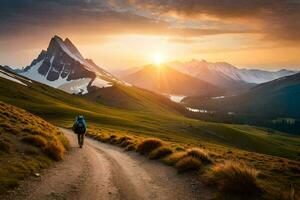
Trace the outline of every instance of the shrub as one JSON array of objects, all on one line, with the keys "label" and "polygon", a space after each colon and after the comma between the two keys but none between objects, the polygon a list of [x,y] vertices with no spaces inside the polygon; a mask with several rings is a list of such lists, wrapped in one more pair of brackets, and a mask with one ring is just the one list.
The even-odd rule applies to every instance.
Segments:
[{"label": "shrub", "polygon": [[188,171],[197,170],[201,168],[202,164],[203,163],[199,160],[193,157],[189,156],[186,156],[184,157],[177,162],[175,167],[176,167],[179,173]]},{"label": "shrub", "polygon": [[134,141],[130,138],[130,139],[124,141],[120,143],[120,146],[125,148],[126,147],[129,145],[133,144],[136,142]]},{"label": "shrub", "polygon": [[185,157],[187,153],[183,151],[179,152],[173,153],[172,154],[166,157],[162,160],[163,162],[164,163],[168,165],[172,165],[171,166],[176,164],[181,158]]},{"label": "shrub", "polygon": [[[123,145],[121,144],[125,145],[122,143],[126,143],[128,140],[132,139],[126,136],[121,136],[123,137],[118,138],[118,140],[116,144],[118,144]],[[126,144],[125,146],[127,146]]]},{"label": "shrub", "polygon": [[158,139],[154,138],[149,138],[151,139],[146,139],[141,142],[137,147],[136,151],[142,154],[146,154],[146,155],[148,154],[155,149],[161,146],[162,146],[162,141]]},{"label": "shrub", "polygon": [[63,145],[66,150],[69,150],[70,148],[70,144],[68,139],[62,134],[58,135],[57,137],[59,140]]},{"label": "shrub", "polygon": [[182,148],[184,147],[178,146],[174,149],[177,151],[184,151],[186,149]]},{"label": "shrub", "polygon": [[123,150],[126,151],[135,151],[136,149],[136,145],[134,144],[130,144]]},{"label": "shrub", "polygon": [[22,142],[23,141],[29,144],[39,147],[45,147],[47,143],[47,140],[41,136],[37,135],[28,135],[26,136],[25,136],[22,138]]},{"label": "shrub", "polygon": [[51,140],[53,141],[49,142],[45,149],[45,151],[49,157],[55,160],[56,161],[62,160],[64,155],[65,150],[63,145],[58,141],[56,140]]},{"label": "shrub", "polygon": [[98,135],[100,136],[99,140],[104,143],[109,142],[111,138],[109,137],[111,136],[105,135]]},{"label": "shrub", "polygon": [[111,139],[117,138],[117,136],[113,134],[113,135],[110,136]]},{"label": "shrub", "polygon": [[118,138],[114,137],[115,138],[110,138],[109,143],[115,145],[116,143],[117,145],[119,141]]},{"label": "shrub", "polygon": [[101,135],[90,135],[96,140],[101,141]]},{"label": "shrub", "polygon": [[159,159],[164,157],[172,153],[173,152],[171,148],[164,146],[162,146],[154,150],[149,154],[149,158],[152,159]]},{"label": "shrub", "polygon": [[187,156],[190,156],[195,158],[203,162],[204,163],[211,163],[212,161],[208,154],[202,149],[198,148],[191,148],[193,149],[189,149],[187,152]]},{"label": "shrub", "polygon": [[250,168],[243,164],[234,162],[227,162],[223,165],[219,164],[212,169],[213,175],[213,179],[217,184],[220,190],[224,192],[232,193],[236,194],[251,195],[255,194],[260,191],[260,189],[257,183],[257,176],[258,172],[254,169]]}]

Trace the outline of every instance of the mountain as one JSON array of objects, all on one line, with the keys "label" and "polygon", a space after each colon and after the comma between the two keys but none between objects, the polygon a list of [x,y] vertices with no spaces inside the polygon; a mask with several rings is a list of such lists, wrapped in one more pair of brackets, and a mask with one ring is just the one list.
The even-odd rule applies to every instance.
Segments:
[{"label": "mountain", "polygon": [[197,78],[227,89],[242,89],[249,88],[255,85],[274,80],[278,78],[291,75],[297,73],[296,71],[282,70],[275,72],[253,69],[240,69],[228,63],[224,62],[215,62],[217,63],[208,62],[204,60],[201,61],[195,60],[183,63],[181,62],[173,62],[168,64],[179,71]]},{"label": "mountain", "polygon": [[64,40],[57,36],[54,36],[51,40],[47,49],[42,51],[36,59],[28,66],[18,73],[23,76],[44,84],[63,90],[69,93],[84,94],[88,92],[92,86],[103,88],[104,87],[109,87],[116,83],[127,84],[121,81],[120,81],[112,75],[100,67],[95,64],[92,60],[83,58],[80,52],[68,38]]},{"label": "mountain", "polygon": [[20,73],[24,70],[23,69],[10,67],[11,66],[4,65],[6,66],[0,66],[3,68],[14,73]]},{"label": "mountain", "polygon": [[119,69],[112,71],[110,71],[112,74],[119,78],[125,77],[138,71],[141,70],[142,67],[138,66],[139,67],[132,67],[124,69]]},{"label": "mountain", "polygon": [[191,76],[181,73],[166,65],[163,65],[158,67],[151,65],[149,65],[144,67],[140,70],[136,72],[122,78],[124,80],[136,86],[147,89],[152,91],[170,94],[177,95],[192,96],[196,95],[201,96],[210,96],[221,95],[224,91],[216,86],[205,81],[200,80]]},{"label": "mountain", "polygon": [[300,119],[300,73],[298,73],[293,75],[284,77],[265,83],[259,85],[240,95],[232,96],[216,99],[211,98],[204,99],[200,97],[193,97],[184,99],[184,102],[188,105],[193,107],[202,108],[215,111],[217,112],[226,113],[230,112],[239,115],[257,116],[269,118],[286,118],[290,117],[293,118]]}]

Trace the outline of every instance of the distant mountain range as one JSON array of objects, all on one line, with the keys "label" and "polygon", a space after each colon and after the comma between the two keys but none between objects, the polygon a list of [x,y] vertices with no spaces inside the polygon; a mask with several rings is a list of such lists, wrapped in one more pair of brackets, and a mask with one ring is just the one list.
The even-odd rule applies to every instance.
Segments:
[{"label": "distant mountain range", "polygon": [[298,73],[293,75],[284,77],[265,83],[259,85],[251,89],[244,93],[234,96],[227,96],[220,98],[212,98],[192,97],[188,97],[182,101],[187,105],[196,108],[211,110],[216,112],[225,113],[233,113],[237,115],[241,115],[258,116],[270,118],[285,117],[290,117],[300,119],[300,73]]},{"label": "distant mountain range", "polygon": [[220,95],[224,93],[224,91],[216,86],[212,84],[207,82],[182,73],[166,65],[161,66],[157,67],[153,65],[149,65],[142,68],[138,71],[124,77],[122,77],[122,80],[139,87],[158,92],[162,93],[166,93],[176,95],[192,96],[196,95],[203,96],[209,96]]},{"label": "distant mountain range", "polygon": [[[274,80],[278,78],[295,74],[297,71],[283,69],[275,72],[255,69],[241,69],[234,66],[228,63],[224,62],[218,62],[214,63],[205,61],[206,60],[199,61],[194,59],[188,62],[172,62],[165,64],[180,72],[201,80],[212,84],[229,92],[243,91],[248,89],[258,84],[259,84]],[[119,77],[125,77],[138,71],[144,67],[133,67],[128,69],[115,72],[115,75]]]},{"label": "distant mountain range", "polygon": [[218,85],[217,83],[223,84],[227,82],[229,85],[233,83],[248,83],[259,84],[277,79],[278,78],[291,75],[297,73],[297,71],[288,70],[284,69],[274,72],[255,69],[240,69],[228,63],[224,62],[215,62],[217,63],[208,62],[204,60],[201,61],[195,60],[183,63],[181,62],[173,62],[168,64],[181,72],[188,74],[197,78],[205,80],[209,82],[212,82]]},{"label": "distant mountain range", "polygon": [[69,93],[83,94],[88,93],[89,89],[93,87],[109,87],[116,83],[127,85],[125,83],[119,80],[111,74],[95,64],[92,60],[84,58],[78,50],[68,38],[64,40],[57,36],[54,36],[51,40],[47,50],[48,51],[42,50],[38,57],[28,66],[22,70],[14,71],[23,76],[39,82],[65,91]]}]

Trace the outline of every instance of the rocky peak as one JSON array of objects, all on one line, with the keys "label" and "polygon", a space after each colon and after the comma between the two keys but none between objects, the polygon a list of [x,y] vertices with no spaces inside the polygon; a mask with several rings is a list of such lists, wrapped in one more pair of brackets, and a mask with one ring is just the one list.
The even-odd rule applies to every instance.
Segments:
[{"label": "rocky peak", "polygon": [[[98,77],[103,78],[107,81],[115,82],[117,80],[111,74],[107,72],[103,69],[96,65],[92,60],[88,60],[84,59],[80,52],[72,42],[67,38],[64,40],[58,36],[54,36],[50,41],[47,51],[43,50],[36,59],[32,61],[31,65],[25,68],[20,74],[29,78],[49,85],[58,88],[62,87],[65,90],[71,89],[67,87],[66,88],[65,84],[71,85],[71,81],[77,82],[84,83],[86,88]],[[72,84],[71,88],[76,88]],[[87,92],[87,89],[84,90]]]}]

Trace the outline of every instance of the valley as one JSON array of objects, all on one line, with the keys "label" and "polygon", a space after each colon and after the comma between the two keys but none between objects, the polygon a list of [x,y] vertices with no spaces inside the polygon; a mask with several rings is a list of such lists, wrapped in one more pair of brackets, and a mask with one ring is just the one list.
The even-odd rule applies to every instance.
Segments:
[{"label": "valley", "polygon": [[[141,199],[161,199],[163,192],[173,190],[164,185],[156,186],[160,189],[152,191],[158,180],[158,175],[152,172],[144,175],[154,177],[156,183],[144,188],[136,188],[135,182],[144,183],[142,179],[134,178],[131,171],[125,174],[124,169],[114,168],[110,162],[116,163],[133,156],[135,161],[123,165],[137,164],[142,157],[127,152],[121,152],[120,148],[98,143],[98,141],[125,148],[129,148],[149,158],[155,151],[159,156],[155,164],[145,161],[154,167],[149,170],[163,170],[162,176],[170,175],[174,183],[172,186],[180,188],[183,181],[185,189],[178,195],[197,195],[186,199],[199,199],[202,193],[207,193],[207,200],[216,196],[218,200],[224,197],[241,199],[243,195],[231,191],[228,195],[222,189],[210,186],[213,182],[212,177],[216,178],[216,184],[220,185],[222,181],[215,177],[219,169],[225,170],[227,165],[240,169],[252,177],[255,191],[247,191],[251,197],[259,199],[279,199],[289,193],[291,183],[294,190],[299,191],[300,142],[297,126],[294,130],[296,134],[288,134],[285,129],[278,130],[274,127],[270,127],[264,122],[281,123],[282,119],[289,119],[289,122],[297,123],[299,118],[299,73],[286,71],[269,75],[267,79],[272,81],[260,84],[257,80],[253,82],[246,82],[246,78],[228,81],[235,85],[240,83],[239,87],[232,87],[221,80],[216,76],[203,80],[196,77],[194,73],[181,72],[168,65],[149,65],[123,78],[118,78],[95,64],[92,60],[84,59],[80,52],[68,38],[64,40],[55,35],[51,40],[47,51],[43,50],[37,58],[27,67],[17,72],[7,67],[0,67],[0,99],[2,107],[12,107],[7,114],[8,109],[4,109],[1,124],[1,141],[8,137],[12,139],[14,134],[24,137],[23,117],[15,119],[12,115],[14,109],[23,109],[33,114],[27,114],[43,124],[50,123],[54,125],[41,125],[48,127],[60,127],[71,142],[71,151],[67,152],[68,147],[66,143],[60,159],[61,161],[66,153],[67,160],[57,164],[59,170],[80,155],[81,161],[93,159],[86,154],[90,152],[97,157],[98,161],[86,163],[93,174],[100,160],[107,163],[108,174],[118,177],[123,177],[123,182],[106,182],[106,186],[90,189],[109,193],[111,188],[118,187],[105,199],[139,199],[136,190],[146,190],[150,193]],[[74,139],[69,130],[73,125],[75,118],[79,114],[84,116],[88,124],[88,143],[83,152],[79,152],[74,143]],[[34,151],[45,160],[36,168],[24,167],[26,172],[15,178],[12,185],[5,179],[7,168],[0,172],[0,180],[8,185],[1,189],[5,191],[18,185],[20,179],[28,177],[53,163],[54,158],[48,158],[43,147]],[[52,182],[54,192],[49,198],[56,198],[56,195],[71,198],[80,190],[83,194],[87,194],[87,186],[81,186],[75,191],[69,188],[62,192],[57,190],[55,183],[60,180],[46,172],[44,176]],[[43,190],[35,190],[37,183],[30,183],[26,191],[29,199],[43,197],[50,192],[46,189],[46,182],[42,180]],[[181,170],[195,171],[191,176],[204,188],[198,188],[198,192],[188,190],[188,174],[180,176]],[[10,159],[8,155],[19,158],[25,155],[26,159],[31,159],[29,153],[14,148],[12,152],[1,151],[0,158]],[[144,154],[138,149],[148,140],[160,144]],[[56,141],[66,142],[59,130],[59,136],[47,136]],[[174,169],[165,167],[161,163],[175,167],[180,175],[168,174]],[[18,123],[17,129],[7,129],[3,122],[8,122],[13,126]],[[296,74],[276,79],[281,73]],[[213,64],[202,61],[206,65],[218,67],[220,63]],[[105,178],[104,174],[95,174],[101,178]],[[112,151],[117,153],[113,155],[105,155]],[[139,172],[145,169],[136,167]],[[34,198],[29,192],[33,189]],[[131,183],[124,181],[125,176]],[[166,199],[174,198],[169,194]],[[86,175],[88,181],[92,175]],[[125,184],[134,184],[131,188]],[[52,128],[45,131],[51,133]]]}]

